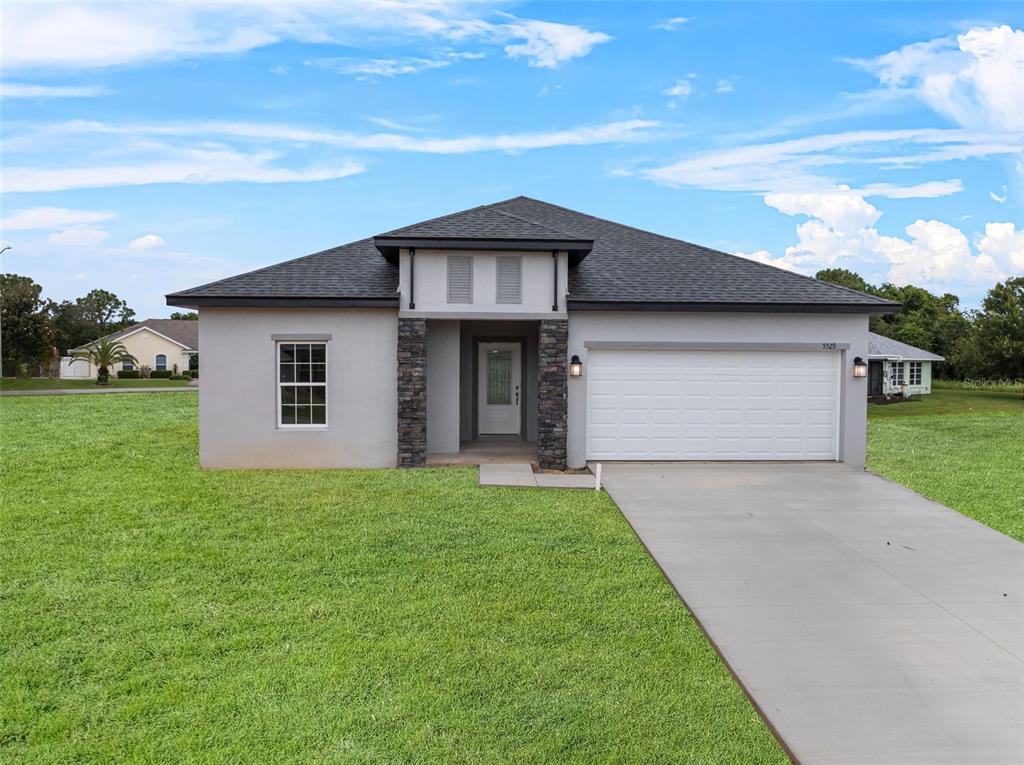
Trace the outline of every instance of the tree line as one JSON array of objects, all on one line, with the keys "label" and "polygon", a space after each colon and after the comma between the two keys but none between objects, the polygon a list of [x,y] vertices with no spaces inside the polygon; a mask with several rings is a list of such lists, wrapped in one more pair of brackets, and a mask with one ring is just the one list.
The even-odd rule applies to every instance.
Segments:
[{"label": "tree line", "polygon": [[[50,367],[58,357],[108,334],[124,329],[135,322],[135,311],[114,293],[101,289],[94,289],[78,299],[58,302],[42,297],[42,287],[29,277],[13,274],[0,274],[0,345],[2,349],[2,375],[37,374],[40,369]],[[192,313],[173,313],[170,318],[197,319],[198,314]]]},{"label": "tree line", "polygon": [[859,275],[846,269],[834,268],[820,271],[815,275],[818,279],[898,302],[902,305],[901,312],[891,315],[877,315],[870,318],[871,331],[943,356],[946,361],[933,367],[935,377],[950,379],[988,378],[993,379],[1024,379],[1024,277],[1011,278],[997,284],[989,290],[979,310],[962,310],[958,296],[948,293],[937,295],[914,285],[898,286],[888,283],[877,286],[869,284]]}]

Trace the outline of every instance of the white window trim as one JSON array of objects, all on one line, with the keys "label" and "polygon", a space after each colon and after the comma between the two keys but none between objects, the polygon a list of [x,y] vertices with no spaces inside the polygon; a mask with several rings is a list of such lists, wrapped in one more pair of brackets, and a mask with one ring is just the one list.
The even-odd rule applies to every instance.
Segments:
[{"label": "white window trim", "polygon": [[[923,385],[923,362],[917,361],[907,362],[907,384],[913,387],[919,387]],[[913,371],[915,368],[915,364],[918,372],[918,378],[917,382],[913,382]]]},{"label": "white window trim", "polygon": [[893,362],[890,367],[890,380],[892,386],[898,388],[903,386],[907,380],[906,369],[903,362]]},{"label": "white window trim", "polygon": [[[154,364],[153,369],[156,371],[167,371],[168,365],[167,354],[155,354],[154,359]],[[164,361],[164,366],[161,368],[159,365],[158,358],[163,355]]]},{"label": "white window trim", "polygon": [[[274,368],[276,383],[275,420],[277,429],[288,430],[322,431],[329,427],[331,406],[328,401],[325,406],[325,422],[321,424],[295,424],[282,422],[282,400],[281,391],[283,386],[290,386],[303,385],[323,387],[325,391],[325,402],[327,402],[328,392],[327,388],[330,377],[329,368],[329,343],[323,340],[311,340],[290,339],[275,341],[275,363]],[[323,345],[325,354],[325,382],[319,383],[281,382],[280,377],[280,349],[283,344],[296,345],[294,344]]]}]

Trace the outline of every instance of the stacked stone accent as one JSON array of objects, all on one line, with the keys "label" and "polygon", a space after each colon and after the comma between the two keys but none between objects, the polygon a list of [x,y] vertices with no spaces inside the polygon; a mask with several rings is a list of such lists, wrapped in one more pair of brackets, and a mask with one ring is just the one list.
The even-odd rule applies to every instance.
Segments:
[{"label": "stacked stone accent", "polygon": [[538,352],[538,463],[541,468],[564,470],[567,464],[567,356],[568,322],[563,318],[540,321]]},{"label": "stacked stone accent", "polygon": [[397,462],[399,467],[421,467],[425,464],[427,451],[426,428],[427,419],[426,392],[426,319],[399,318],[397,357],[398,364],[397,383],[398,421]]}]

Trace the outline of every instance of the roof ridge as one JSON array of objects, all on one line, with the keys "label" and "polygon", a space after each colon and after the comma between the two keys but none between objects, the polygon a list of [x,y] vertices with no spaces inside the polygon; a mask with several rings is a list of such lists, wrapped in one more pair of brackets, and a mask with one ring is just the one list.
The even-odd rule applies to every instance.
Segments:
[{"label": "roof ridge", "polygon": [[486,204],[481,204],[476,206],[462,210],[446,214],[404,225],[370,237],[368,238],[372,239],[376,236],[387,236],[391,235],[395,232],[416,226],[420,226],[444,220],[448,218],[482,209],[488,208],[492,205]]},{"label": "roof ridge", "polygon": [[502,210],[496,208],[495,205],[502,204],[501,202],[486,206],[489,210],[505,216],[560,235],[569,239],[575,239],[580,237],[575,235],[571,235],[567,232],[557,229],[546,224],[530,220],[521,216]]},{"label": "roof ridge", "polygon": [[893,301],[866,293],[847,287],[823,281],[807,275],[773,266],[748,258],[709,247],[626,224],[592,215],[555,204],[523,195],[504,201],[507,202],[522,199],[543,205],[630,230],[635,231],[670,241],[704,249],[718,254],[748,262],[760,267],[782,271],[809,281],[837,288],[863,297],[867,297],[881,304],[900,305]]}]

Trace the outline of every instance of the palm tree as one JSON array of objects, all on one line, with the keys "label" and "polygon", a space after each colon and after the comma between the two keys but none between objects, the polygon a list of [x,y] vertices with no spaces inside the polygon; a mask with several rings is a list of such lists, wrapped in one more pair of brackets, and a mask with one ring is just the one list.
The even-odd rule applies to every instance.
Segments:
[{"label": "palm tree", "polygon": [[113,364],[128,362],[134,365],[138,363],[135,357],[130,354],[123,344],[117,341],[112,341],[105,338],[100,338],[87,348],[73,352],[72,364],[80,360],[86,361],[96,366],[98,371],[96,385],[107,385],[109,380],[109,369]]}]

